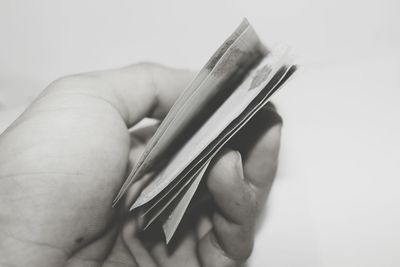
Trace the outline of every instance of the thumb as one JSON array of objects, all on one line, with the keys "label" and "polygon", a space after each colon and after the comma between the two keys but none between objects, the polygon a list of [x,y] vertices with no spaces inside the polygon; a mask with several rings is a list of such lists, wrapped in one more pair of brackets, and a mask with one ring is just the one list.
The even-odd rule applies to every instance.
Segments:
[{"label": "thumb", "polygon": [[48,96],[65,92],[83,94],[102,99],[110,104],[117,110],[128,127],[130,127],[145,117],[150,117],[160,119],[164,117],[180,94],[188,85],[194,76],[193,72],[185,70],[175,69],[152,63],[140,63],[121,68],[66,76],[53,82],[40,96]]}]

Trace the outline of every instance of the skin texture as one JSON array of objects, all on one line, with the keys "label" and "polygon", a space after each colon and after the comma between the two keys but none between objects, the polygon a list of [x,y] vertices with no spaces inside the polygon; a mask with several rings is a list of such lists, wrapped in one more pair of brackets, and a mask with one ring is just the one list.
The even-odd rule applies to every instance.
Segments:
[{"label": "skin texture", "polygon": [[52,82],[27,109],[0,137],[0,266],[80,267],[175,266],[239,266],[251,255],[255,233],[256,218],[265,201],[276,172],[281,126],[279,117],[270,107],[260,111],[244,130],[214,159],[202,186],[210,197],[196,206],[196,212],[190,211],[172,244],[167,247],[164,243],[159,228],[155,227],[145,233],[140,232],[137,214],[123,212],[124,207],[112,208],[111,203],[123,182],[129,169],[134,165],[154,129],[131,134],[128,129],[144,117],[163,118],[181,92],[194,76],[188,71],[171,69],[156,64],[142,63],[123,68],[68,76]]}]

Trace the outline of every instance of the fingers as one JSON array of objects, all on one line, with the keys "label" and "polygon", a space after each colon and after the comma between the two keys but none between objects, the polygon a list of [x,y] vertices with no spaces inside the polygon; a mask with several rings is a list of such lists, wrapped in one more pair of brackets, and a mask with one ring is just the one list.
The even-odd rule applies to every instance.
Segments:
[{"label": "fingers", "polygon": [[159,224],[154,224],[152,225],[144,231],[141,230],[140,225],[140,215],[136,214],[131,216],[126,223],[123,229],[123,239],[139,266],[164,266],[162,267],[188,266],[195,267],[200,266],[197,259],[196,249],[197,243],[196,233],[190,224],[185,226],[185,224],[181,230],[179,236],[175,236],[175,240],[167,245],[164,238],[164,234]]},{"label": "fingers", "polygon": [[230,145],[241,153],[243,160],[244,177],[248,183],[255,192],[257,196],[257,199],[260,204],[264,203],[273,182],[277,170],[280,145],[280,140],[282,123],[281,119],[272,106],[267,106],[259,111],[245,127],[235,136]]},{"label": "fingers", "polygon": [[129,128],[144,117],[162,118],[168,111],[181,92],[190,82],[194,76],[192,72],[164,67],[160,65],[148,63],[142,63],[126,67],[117,69],[80,74],[65,77],[55,81],[44,92],[41,97],[51,96],[59,94],[72,94],[76,93],[83,97],[93,97],[103,101],[117,110]]},{"label": "fingers", "polygon": [[[192,225],[188,225],[180,229],[181,230],[178,236],[174,236],[175,240],[168,244],[169,245],[165,244],[165,240],[163,238],[154,244],[151,248],[151,254],[155,259],[159,266],[168,267],[183,266],[198,267],[200,266],[197,259],[196,249],[197,245],[197,239],[193,230],[190,226]],[[156,232],[162,237],[165,235],[161,232]]]},{"label": "fingers", "polygon": [[129,251],[122,238],[121,234],[119,234],[112,250],[104,262],[102,266],[103,267],[139,267],[133,258],[130,251]]},{"label": "fingers", "polygon": [[[127,170],[127,175],[132,171],[133,167],[137,164],[137,160],[139,159],[143,152],[145,148],[147,142],[149,138],[153,135],[157,128],[158,124],[157,125],[153,125],[136,129],[130,132],[130,143],[129,162]],[[152,177],[152,172],[143,176],[140,180],[135,183],[128,189],[127,194],[124,200],[124,209],[128,211],[132,204],[132,203],[139,195],[144,185],[145,185],[150,181]]]},{"label": "fingers", "polygon": [[241,158],[239,153],[231,150],[224,150],[215,161],[208,175],[207,185],[215,203],[217,211],[212,216],[213,229],[201,239],[199,247],[199,257],[204,266],[237,266],[249,257],[253,247],[255,211],[255,196],[245,180],[243,174]]},{"label": "fingers", "polygon": [[211,230],[208,234],[203,237],[199,243],[198,252],[199,259],[201,266],[212,267],[230,267],[241,266],[243,262],[242,260],[238,259],[231,258],[231,256],[226,254],[224,250],[220,245],[215,237],[214,230]]},{"label": "fingers", "polygon": [[138,221],[135,217],[132,217],[124,226],[122,230],[122,236],[124,243],[128,248],[135,260],[138,266],[158,267],[155,261],[139,238],[139,233],[141,230],[139,226]]},{"label": "fingers", "polygon": [[[253,197],[251,188],[247,184],[244,178],[242,166],[242,162],[240,153],[236,151],[224,149],[217,157],[208,175],[207,184],[209,190],[220,213],[226,218],[234,224],[243,225],[250,224],[249,220],[253,217],[252,205]],[[215,219],[219,220],[219,216]]]},{"label": "fingers", "polygon": [[269,191],[276,173],[281,131],[281,118],[272,110],[267,108],[259,112],[239,134],[232,140],[231,145],[239,151],[227,150],[223,151],[215,160],[214,164],[208,175],[207,185],[216,205],[217,210],[212,217],[213,229],[200,240],[199,255],[205,266],[236,266],[241,264],[251,253],[254,241],[254,231],[257,217]]}]

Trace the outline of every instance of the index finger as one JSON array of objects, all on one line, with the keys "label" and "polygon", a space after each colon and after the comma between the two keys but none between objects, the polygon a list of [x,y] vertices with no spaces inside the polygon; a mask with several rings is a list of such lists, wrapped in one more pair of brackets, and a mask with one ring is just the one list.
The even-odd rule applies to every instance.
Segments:
[{"label": "index finger", "polygon": [[[129,128],[145,117],[150,117],[160,119],[164,117],[180,94],[187,86],[194,77],[194,73],[187,70],[175,69],[152,63],[140,63],[121,68],[72,75],[61,78],[52,83],[44,92],[41,97],[53,96],[63,94],[76,94],[80,97],[85,96],[93,97],[103,101],[107,104],[111,104],[120,115]],[[40,101],[44,105],[46,101]]]}]

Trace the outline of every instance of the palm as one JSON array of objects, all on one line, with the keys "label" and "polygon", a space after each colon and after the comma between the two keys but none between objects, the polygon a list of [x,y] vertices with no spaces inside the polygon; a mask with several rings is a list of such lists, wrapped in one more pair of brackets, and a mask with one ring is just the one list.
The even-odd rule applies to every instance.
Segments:
[{"label": "palm", "polygon": [[[2,202],[2,210],[16,211],[22,220],[21,224],[13,225],[7,233],[11,239],[23,241],[20,248],[28,247],[34,251],[38,250],[57,255],[54,263],[65,263],[71,258],[80,258],[93,261],[102,260],[110,249],[117,233],[116,210],[112,209],[110,204],[124,177],[128,160],[129,144],[129,136],[124,123],[118,113],[106,102],[98,98],[88,97],[79,102],[79,96],[66,92],[40,99],[5,132],[1,140],[2,152],[0,156],[2,183],[1,189],[15,191],[7,203]],[[26,222],[35,226],[32,231],[26,227]],[[85,256],[85,250],[90,250],[90,255]],[[16,156],[9,158],[11,152]],[[16,187],[19,183],[22,187]]]},{"label": "palm", "polygon": [[[156,237],[162,236],[155,229],[143,235],[139,234],[136,217],[123,218],[123,213],[110,206],[124,179],[130,163],[134,164],[146,143],[130,135],[127,129],[145,116],[160,118],[167,112],[179,93],[192,77],[191,73],[167,69],[153,65],[139,65],[123,69],[75,76],[53,83],[0,137],[0,216],[0,248],[0,263],[18,266],[150,266],[195,266],[200,264],[210,266],[230,266],[239,262],[251,251],[253,232],[253,222],[252,218],[272,182],[279,139],[279,129],[273,133],[269,131],[272,125],[265,125],[265,115],[261,120],[264,124],[251,135],[251,141],[241,140],[242,147],[236,147],[243,154],[243,167],[232,152],[226,152],[215,161],[207,180],[217,208],[187,218],[192,221],[181,229],[174,245],[168,247]],[[234,208],[229,205],[239,202],[244,205]],[[254,188],[250,190],[247,183],[253,183]],[[242,176],[250,177],[246,183]]]}]

